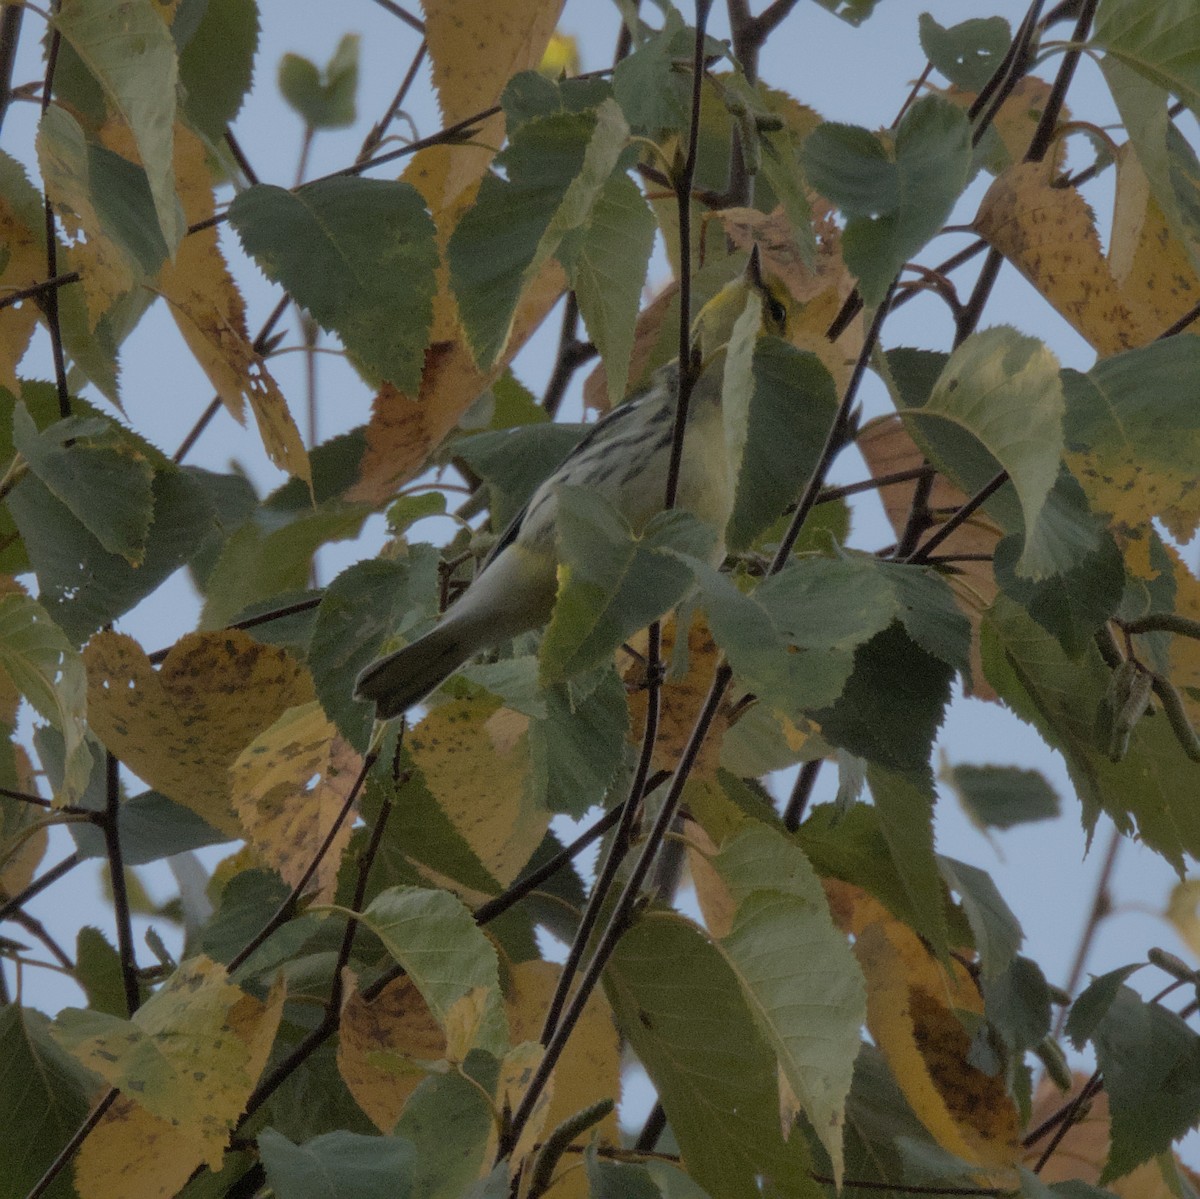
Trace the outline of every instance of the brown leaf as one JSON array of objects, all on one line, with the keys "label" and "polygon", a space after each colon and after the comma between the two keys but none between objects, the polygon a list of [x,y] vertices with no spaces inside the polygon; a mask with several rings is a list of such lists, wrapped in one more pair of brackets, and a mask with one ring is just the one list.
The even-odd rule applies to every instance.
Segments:
[{"label": "brown leaf", "polygon": [[375,399],[366,431],[366,447],[360,467],[359,481],[346,493],[347,502],[384,503],[398,487],[425,467],[430,457],[478,396],[498,378],[510,361],[550,312],[565,288],[565,278],[558,264],[550,261],[525,292],[517,308],[512,332],[503,355],[488,372],[480,371],[464,341],[438,341],[427,350],[420,393],[414,400],[385,383]]},{"label": "brown leaf", "polygon": [[[228,411],[242,423],[247,400],[256,419],[264,447],[274,465],[311,484],[311,470],[302,439],[279,388],[261,356],[254,349],[245,321],[245,304],[221,253],[215,226],[184,237],[173,263],[164,264],[157,283],[185,340]],[[202,141],[183,126],[176,126],[174,155],[178,189],[189,225],[211,218],[215,209],[212,184]]]},{"label": "brown leaf", "polygon": [[408,1098],[428,1074],[428,1066],[446,1057],[446,1037],[417,989],[408,978],[403,977],[389,984],[374,1000],[367,1002],[353,986],[348,984],[339,1027],[337,1058],[339,1072],[357,1103],[382,1133],[392,1132]]}]

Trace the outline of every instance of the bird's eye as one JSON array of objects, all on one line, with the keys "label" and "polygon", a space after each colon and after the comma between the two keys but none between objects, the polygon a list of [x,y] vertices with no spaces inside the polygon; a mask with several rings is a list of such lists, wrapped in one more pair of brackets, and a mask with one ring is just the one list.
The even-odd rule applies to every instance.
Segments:
[{"label": "bird's eye", "polygon": [[779,300],[768,292],[765,297],[769,319],[773,325],[782,330],[786,327],[787,319],[787,309]]}]

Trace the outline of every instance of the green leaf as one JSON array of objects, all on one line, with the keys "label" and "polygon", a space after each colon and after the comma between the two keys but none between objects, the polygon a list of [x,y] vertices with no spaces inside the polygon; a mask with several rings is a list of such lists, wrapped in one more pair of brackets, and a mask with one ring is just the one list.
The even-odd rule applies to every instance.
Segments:
[{"label": "green leaf", "polygon": [[431,325],[438,259],[434,226],[420,194],[406,182],[340,177],[313,182],[291,192],[271,185],[256,185],[237,194],[228,213],[245,249],[269,278],[281,284],[326,330],[337,334],[354,360],[373,378],[390,380],[402,393],[417,394]]},{"label": "green leaf", "polygon": [[1106,812],[1123,832],[1137,831],[1141,839],[1183,872],[1185,855],[1200,853],[1200,808],[1185,798],[1190,792],[1195,770],[1162,715],[1141,719],[1131,735],[1129,751],[1120,762],[1111,762],[1096,736],[1097,712],[1111,676],[1094,646],[1078,659],[1068,659],[1057,642],[1013,603],[1001,596],[984,617],[982,637],[984,668],[989,682],[1019,717],[1035,726],[1046,742],[1062,751],[1075,789],[1081,801],[1084,827],[1090,831],[1101,811]]},{"label": "green leaf", "polygon": [[178,72],[174,41],[151,0],[65,0],[54,14],[53,23],[94,78],[112,106],[130,128],[149,183],[158,225],[168,248],[173,252],[184,234],[183,214],[174,190],[173,143]]},{"label": "green leaf", "polygon": [[[1116,612],[1124,593],[1126,578],[1124,560],[1108,530],[1098,527],[1098,545],[1063,572],[1039,582],[1019,578],[1015,568],[1021,549],[1022,538],[1011,534],[1000,541],[994,550],[993,565],[996,580],[1003,592],[1024,607],[1039,624],[1055,635],[1067,654],[1075,658],[1085,651],[1095,632]],[[1080,500],[1079,517],[1081,522],[1089,518],[1080,489],[1061,477],[1056,494],[1064,502],[1070,502],[1076,494]]]},{"label": "green leaf", "polygon": [[737,905],[732,928],[719,944],[733,968],[762,1034],[775,1051],[783,1076],[832,1160],[835,1178],[841,1180],[844,1109],[866,1012],[866,990],[861,971],[844,935],[834,926],[820,882],[801,849],[787,837],[764,826],[749,822],[723,844],[714,861]]},{"label": "green leaf", "polygon": [[91,772],[91,754],[86,743],[86,676],[81,658],[39,603],[23,595],[10,594],[0,598],[0,667],[20,693],[27,698],[37,712],[61,733],[65,745],[63,783],[55,801],[62,804],[73,804],[84,794]]},{"label": "green leaf", "polygon": [[857,26],[870,17],[873,13],[877,0],[816,0],[819,4],[844,21],[853,26]]},{"label": "green leaf", "polygon": [[952,355],[923,407],[903,411],[907,427],[936,464],[962,487],[964,480],[954,466],[952,442],[965,435],[977,440],[1008,473],[1020,500],[1025,530],[1025,545],[1015,568],[1019,576],[1037,580],[1056,573],[1059,568],[1051,536],[1042,523],[1044,506],[1058,475],[1063,444],[1064,402],[1057,361],[1043,342],[1001,326],[972,335]]},{"label": "green leaf", "polygon": [[943,886],[934,847],[933,816],[935,796],[926,771],[902,772],[871,764],[867,771],[867,780],[879,819],[879,825],[915,920],[912,927],[926,939],[935,953],[944,960],[949,956],[950,946]]},{"label": "green leaf", "polygon": [[544,683],[558,682],[606,663],[613,652],[633,634],[655,620],[683,597],[693,577],[675,550],[706,556],[712,541],[711,529],[679,509],[653,518],[639,537],[634,535],[621,513],[599,491],[564,485],[557,489],[557,518],[561,579],[555,609],[541,645],[541,676]]},{"label": "green leaf", "polygon": [[588,1146],[584,1158],[589,1191],[589,1199],[662,1199],[662,1193],[649,1173],[643,1166],[604,1161],[599,1158],[593,1146]]},{"label": "green leaf", "polygon": [[[542,240],[574,181],[580,176],[596,123],[595,113],[558,113],[525,123],[510,134],[509,146],[495,159],[508,178],[490,174],[484,177],[474,204],[457,224],[448,244],[447,257],[460,317],[477,363],[490,367],[506,343],[515,308]],[[560,224],[557,236],[550,237],[545,257],[554,252],[565,226]],[[597,192],[604,180],[593,180]]]},{"label": "green leaf", "polygon": [[497,894],[501,888],[473,851],[427,787],[423,773],[405,750],[399,758],[400,782],[393,778],[390,763],[371,772],[367,780],[362,807],[364,819],[372,823],[377,820],[383,803],[391,804],[373,871],[371,895],[377,894],[391,883],[415,881],[421,873],[434,873],[452,880],[463,888],[489,895]]},{"label": "green leaf", "polygon": [[673,6],[664,9],[664,23],[660,30],[653,32],[618,63],[613,72],[613,93],[633,131],[651,137],[658,137],[663,131],[683,128],[688,113],[689,81],[686,73],[676,69],[676,61],[687,56],[694,50],[694,32],[686,28],[678,11]]},{"label": "green leaf", "polygon": [[986,978],[981,981],[985,999],[985,1014],[990,1025],[998,1031],[1012,1059],[1020,1060],[1026,1051],[1039,1045],[1049,1032],[1051,1025],[1051,999],[1049,987],[1039,966],[1029,959],[1018,955],[1013,958],[1006,970],[992,978]]},{"label": "green leaf", "polygon": [[1085,490],[1094,509],[1112,517],[1115,528],[1144,539],[1143,525],[1155,516],[1161,518],[1175,537],[1186,541],[1200,523],[1200,508],[1194,495],[1195,463],[1200,455],[1200,415],[1187,393],[1200,368],[1200,337],[1184,334],[1101,360],[1086,376],[1064,371],[1066,460]]},{"label": "green leaf", "polygon": [[[148,790],[123,801],[118,812],[118,827],[121,839],[123,861],[128,866],[145,864],[199,848],[224,842],[229,836],[213,828],[197,814],[157,792]],[[106,858],[108,851],[103,832],[98,826],[88,823],[73,823],[68,827],[81,857]],[[104,802],[102,795],[92,804],[90,794],[84,797],[81,806],[103,809]],[[43,738],[38,739],[39,754],[45,759]],[[97,761],[97,773],[102,775],[102,766]]]},{"label": "green leaf", "polygon": [[1093,1035],[1098,1067],[1102,1071],[1111,1111],[1110,1152],[1098,1182],[1103,1185],[1124,1175],[1171,1146],[1172,1142],[1193,1128],[1200,1116],[1200,1038],[1177,1014],[1147,1002],[1131,989],[1122,985]]},{"label": "green leaf", "polygon": [[1106,0],[1099,6],[1091,32],[1092,42],[1151,81],[1179,96],[1195,112],[1200,110],[1200,14],[1189,0]]},{"label": "green leaf", "polygon": [[371,510],[367,504],[348,505],[335,500],[294,517],[263,507],[229,537],[205,582],[205,604],[200,627],[210,629],[225,627],[252,605],[304,587],[310,576],[312,558],[317,549],[328,542],[356,538]]},{"label": "green leaf", "polygon": [[310,130],[342,128],[352,125],[356,119],[356,95],[358,84],[359,34],[345,34],[341,39],[328,64],[322,71],[309,59],[290,53],[281,58],[278,76],[280,89],[286,101],[301,117]]},{"label": "green leaf", "polygon": [[497,1083],[497,1062],[474,1050],[464,1064],[464,1073],[454,1072],[424,1080],[409,1099],[393,1133],[416,1146],[416,1161],[412,1179],[411,1199],[461,1199],[481,1174],[495,1115],[489,1100]]},{"label": "green leaf", "polygon": [[258,6],[245,0],[206,0],[197,24],[183,42],[180,37],[178,12],[172,30],[179,46],[179,70],[183,96],[182,103],[190,123],[213,143],[221,142],[226,127],[236,117],[250,88],[260,29]]},{"label": "green leaf", "polygon": [[153,467],[118,425],[102,418],[67,418],[40,432],[23,404],[18,403],[13,412],[13,442],[33,473],[50,491],[110,553],[119,554],[133,567],[143,565],[151,518]]},{"label": "green leaf", "polygon": [[1025,823],[1055,818],[1060,814],[1061,806],[1059,796],[1039,771],[1010,766],[960,764],[953,766],[944,763],[938,777],[953,788],[960,803],[977,827],[1006,829]]},{"label": "green leaf", "polygon": [[448,892],[400,886],[379,894],[362,914],[361,922],[377,934],[395,961],[402,966],[427,1003],[432,1014],[444,1028],[454,1006],[464,1000],[478,1005],[479,1023],[472,1043],[499,1056],[508,1048],[508,1029],[500,994],[496,952],[463,904]]},{"label": "green leaf", "polygon": [[395,1136],[367,1136],[341,1130],[319,1136],[297,1146],[272,1128],[267,1128],[258,1134],[257,1141],[268,1184],[279,1199],[409,1199],[415,1165],[415,1149],[411,1142]]},{"label": "green leaf", "polygon": [[898,623],[894,623],[855,650],[853,670],[839,699],[831,706],[811,712],[827,740],[875,764],[897,771],[922,775],[928,771],[929,755],[949,698],[952,670],[913,642]]},{"label": "green leaf", "polygon": [[1024,935],[1019,923],[999,892],[993,879],[984,871],[960,861],[939,855],[937,859],[939,870],[947,886],[957,893],[964,909],[974,937],[975,948],[979,956],[983,980],[993,980],[1010,968],[1024,939]]},{"label": "green leaf", "polygon": [[1200,162],[1169,114],[1170,92],[1151,81],[1117,57],[1110,54],[1101,58],[1100,65],[1120,114],[1131,144],[1149,183],[1151,192],[1174,236],[1187,251],[1194,269],[1200,270],[1200,209],[1196,197],[1197,182],[1200,178]]},{"label": "green leaf", "polygon": [[842,251],[848,266],[857,275],[864,300],[869,306],[879,303],[897,272],[943,225],[967,182],[971,163],[970,127],[963,112],[948,101],[929,95],[910,107],[897,129],[894,142],[859,127],[827,123],[813,131],[803,145],[802,160],[808,181],[842,209],[848,218]]},{"label": "green leaf", "polygon": [[884,562],[872,555],[845,554],[837,558],[807,556],[794,561],[760,585],[755,595],[791,643],[799,648],[849,650],[866,642],[898,620],[915,643],[958,671],[969,671],[970,626],[956,605],[947,583],[931,569]]},{"label": "green leaf", "polygon": [[612,669],[604,671],[599,683],[584,699],[573,702],[566,687],[557,686],[543,690],[546,706],[545,716],[530,723],[530,746],[533,790],[550,812],[563,812],[579,820],[591,806],[601,803],[622,766],[629,716],[625,687],[619,676]]},{"label": "green leaf", "polygon": [[75,644],[121,615],[154,590],[198,550],[215,525],[215,514],[205,495],[188,474],[173,468],[155,471],[152,484],[153,512],[143,561],[136,568],[119,554],[110,553],[67,507],[56,498],[36,476],[29,475],[11,492],[7,503],[26,546],[33,569],[37,574],[41,598],[48,612]]},{"label": "green leaf", "polygon": [[785,1142],[781,1136],[775,1055],[760,1034],[733,969],[698,928],[671,912],[646,914],[623,936],[604,974],[604,984],[620,1028],[648,1072],[660,1098],[690,1176],[709,1193],[725,1199],[761,1199],[760,1180],[797,1199],[816,1199],[821,1193],[811,1178],[803,1138],[794,1134]]},{"label": "green leaf", "polygon": [[570,277],[588,333],[600,353],[605,369],[609,402],[616,406],[625,396],[636,321],[657,226],[654,216],[637,186],[627,175],[613,174],[603,185],[568,266]]},{"label": "green leaf", "polygon": [[454,456],[461,459],[487,483],[493,530],[503,530],[523,508],[536,489],[564,460],[593,426],[566,424],[540,423],[481,433],[457,439],[453,446]]},{"label": "green leaf", "polygon": [[706,563],[693,560],[691,565],[711,632],[740,679],[766,703],[796,717],[803,710],[835,702],[851,672],[852,662],[849,652],[837,646],[799,647],[799,652],[791,653],[789,631],[780,628],[776,617],[759,602],[761,589],[749,597],[740,592],[727,575],[715,571]]},{"label": "green leaf", "polygon": [[87,138],[81,125],[65,109],[55,106],[47,110],[39,125],[37,143],[39,165],[59,207],[69,209],[91,237],[104,236],[117,247],[134,278],[155,275],[170,253],[158,226],[147,176],[141,167]]},{"label": "green leaf", "polygon": [[919,32],[921,47],[934,67],[953,84],[969,92],[979,92],[999,66],[1011,40],[1011,31],[1008,21],[1001,17],[973,18],[947,28],[940,25],[929,13],[924,12],[919,15]]},{"label": "green leaf", "polygon": [[825,366],[813,354],[799,350],[778,338],[764,337],[757,342],[753,364],[755,389],[749,408],[746,444],[742,458],[734,510],[726,530],[726,542],[731,553],[745,550],[793,503],[812,472],[838,405],[835,385]]},{"label": "green leaf", "polygon": [[1094,1035],[1097,1027],[1107,1014],[1127,978],[1142,967],[1143,963],[1136,963],[1113,970],[1093,979],[1074,1001],[1064,1030],[1076,1048],[1081,1050]]},{"label": "green leaf", "polygon": [[[26,1195],[85,1120],[95,1096],[98,1081],[50,1038],[46,1016],[14,1003],[0,1008],[0,1115],[7,1133],[0,1141],[0,1186],[5,1197]],[[69,1171],[60,1174],[46,1194],[52,1199],[72,1199],[76,1194]]]},{"label": "green leaf", "polygon": [[415,545],[406,558],[369,560],[357,563],[341,573],[327,587],[317,610],[308,652],[308,662],[322,707],[352,746],[365,752],[373,724],[373,706],[352,699],[353,681],[361,670],[377,656],[389,636],[412,637],[436,613],[431,609],[436,596],[439,555],[431,546]]},{"label": "green leaf", "polygon": [[116,950],[97,928],[85,926],[79,929],[76,940],[76,977],[87,995],[89,1008],[120,1018],[128,1016],[120,957]]}]

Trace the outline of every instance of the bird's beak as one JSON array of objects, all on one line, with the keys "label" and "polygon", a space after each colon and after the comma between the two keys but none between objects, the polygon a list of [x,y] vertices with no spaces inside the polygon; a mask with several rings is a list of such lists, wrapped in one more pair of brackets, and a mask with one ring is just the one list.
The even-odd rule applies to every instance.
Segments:
[{"label": "bird's beak", "polygon": [[759,245],[756,241],[752,248],[745,272],[748,281],[757,291],[765,291],[765,282],[763,278]]}]

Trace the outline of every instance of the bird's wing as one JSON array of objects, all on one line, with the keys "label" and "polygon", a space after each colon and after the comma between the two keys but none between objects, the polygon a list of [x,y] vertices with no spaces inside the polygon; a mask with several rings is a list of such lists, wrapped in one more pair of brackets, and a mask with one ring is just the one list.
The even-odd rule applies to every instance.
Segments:
[{"label": "bird's wing", "polygon": [[[635,396],[606,414],[592,426],[572,449],[549,473],[545,478],[550,479],[570,464],[572,460],[583,454],[601,438],[607,436],[610,431],[634,411],[641,397]],[[480,569],[485,569],[505,549],[515,541],[538,489],[534,490],[530,498],[512,518],[485,558]]]}]

